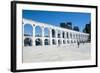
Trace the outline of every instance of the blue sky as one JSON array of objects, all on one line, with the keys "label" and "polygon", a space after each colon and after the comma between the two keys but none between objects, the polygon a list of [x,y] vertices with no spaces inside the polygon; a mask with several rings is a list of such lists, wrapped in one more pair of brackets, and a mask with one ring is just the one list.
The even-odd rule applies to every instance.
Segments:
[{"label": "blue sky", "polygon": [[30,10],[23,10],[23,14],[22,17],[28,19],[30,19],[36,21],[45,23],[57,26],[59,26],[61,22],[72,22],[73,27],[74,26],[78,26],[81,32],[85,26],[85,24],[89,23],[91,20],[91,14],[90,13],[86,13],[72,12],[63,12],[49,11],[44,11]]}]

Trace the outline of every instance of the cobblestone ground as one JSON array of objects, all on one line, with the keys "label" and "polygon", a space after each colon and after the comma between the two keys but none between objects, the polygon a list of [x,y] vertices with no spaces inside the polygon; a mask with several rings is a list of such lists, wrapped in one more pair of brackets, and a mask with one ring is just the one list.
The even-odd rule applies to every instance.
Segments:
[{"label": "cobblestone ground", "polygon": [[49,46],[39,47],[41,46],[35,47],[24,47],[23,50],[23,63],[39,62],[43,62],[58,61],[69,61],[80,60],[84,60],[91,59],[91,49],[90,45],[91,47],[90,43],[86,43],[84,44],[80,44],[79,48],[77,45],[73,45],[59,46]]}]

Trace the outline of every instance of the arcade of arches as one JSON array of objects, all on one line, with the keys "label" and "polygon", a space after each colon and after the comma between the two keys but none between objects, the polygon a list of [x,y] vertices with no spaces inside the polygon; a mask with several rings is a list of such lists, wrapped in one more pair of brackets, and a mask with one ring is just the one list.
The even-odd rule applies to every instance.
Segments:
[{"label": "arcade of arches", "polygon": [[[38,46],[49,45],[47,46],[52,45],[60,45],[73,44],[79,42],[86,42],[88,38],[89,35],[85,33],[75,31],[62,28],[50,25],[47,25],[43,23],[38,23],[37,21],[37,23],[32,21],[26,20],[27,19],[23,20],[24,24],[23,25],[24,29],[23,27],[23,37],[24,35],[23,41],[24,41],[23,45],[26,46]],[[44,25],[41,25],[42,24]]]}]

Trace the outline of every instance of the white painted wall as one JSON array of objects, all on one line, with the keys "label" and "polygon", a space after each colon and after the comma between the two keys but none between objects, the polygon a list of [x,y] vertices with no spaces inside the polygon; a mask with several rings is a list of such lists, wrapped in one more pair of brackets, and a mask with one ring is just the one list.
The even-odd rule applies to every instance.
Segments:
[{"label": "white painted wall", "polygon": [[[0,35],[1,33],[0,38],[0,73],[11,73],[10,70],[10,52],[11,54],[10,49],[10,39],[11,41],[10,36],[11,32],[10,34],[10,27],[11,29],[10,24],[10,1],[12,0],[1,0],[0,3],[0,10],[1,8],[0,13]],[[34,72],[35,73],[99,73],[100,71],[100,67],[96,68],[88,68],[74,69],[57,70],[47,71],[42,71]],[[51,2],[60,3],[64,3],[79,4],[94,5],[98,5],[100,9],[100,6],[100,0],[28,0],[31,1],[43,2],[41,1],[46,2]],[[99,44],[98,52],[100,52],[100,46]],[[99,67],[100,65],[100,57],[98,58],[99,60]],[[99,29],[97,30],[100,31],[100,25],[99,25],[98,26]],[[97,43],[100,43],[100,38],[98,40],[99,42]],[[100,34],[98,34],[98,37],[100,37]],[[97,54],[100,56],[100,53]],[[29,73],[29,72],[25,72],[25,73]],[[99,11],[98,13],[100,13],[100,10]],[[100,15],[100,14],[98,15],[99,17]],[[100,17],[97,18],[100,19]],[[98,24],[100,24],[100,22],[98,23]],[[30,72],[30,73],[34,73],[32,72]]]},{"label": "white painted wall", "polygon": [[[71,41],[70,40],[74,41],[72,42],[76,41],[74,42],[80,41],[78,42],[83,41],[87,41],[88,39],[89,34],[84,33],[71,30],[62,28],[61,27],[53,26],[50,24],[41,23],[39,22],[27,19],[23,19],[23,28],[24,26],[24,25],[29,24],[34,27],[32,27],[33,29],[33,33],[34,31],[34,30],[36,27],[37,26],[39,26],[42,30],[42,37],[39,37],[42,41],[43,42],[44,42],[44,39],[48,38],[46,39],[50,39],[50,43],[52,42],[51,39],[53,40],[53,39],[57,41],[55,42],[57,47],[58,43],[58,31],[61,31],[60,36],[64,31],[64,38],[61,36],[60,40],[62,41],[65,40],[66,44],[60,44],[62,45],[66,45],[67,44],[67,40],[69,40],[70,43]],[[47,38],[48,37],[44,37],[44,29],[47,28],[48,28],[49,32],[52,33],[52,29],[54,29],[55,33],[56,38],[55,36],[55,38],[49,37]],[[35,41],[38,37],[35,37],[35,33],[34,32],[32,37],[24,36],[23,41],[24,43],[25,38],[31,38],[32,40],[33,41],[32,45],[35,46]],[[71,32],[72,36],[72,37],[73,38],[69,37],[70,39],[66,38],[66,34],[68,31],[68,36],[69,36]],[[78,35],[77,38],[74,38],[73,37],[73,33],[75,36],[76,37],[76,35]],[[79,37],[79,35],[83,35],[86,37]],[[44,43],[41,44],[43,44],[42,47],[44,44]],[[32,25],[34,24],[35,26]],[[51,46],[52,44],[49,45]],[[24,31],[24,29],[22,30]],[[24,32],[22,33],[24,34]],[[77,43],[73,43],[75,44]],[[50,30],[50,28],[51,28],[51,29]],[[32,38],[33,38],[34,39],[32,39]],[[23,45],[24,45],[24,44],[23,43]]]}]

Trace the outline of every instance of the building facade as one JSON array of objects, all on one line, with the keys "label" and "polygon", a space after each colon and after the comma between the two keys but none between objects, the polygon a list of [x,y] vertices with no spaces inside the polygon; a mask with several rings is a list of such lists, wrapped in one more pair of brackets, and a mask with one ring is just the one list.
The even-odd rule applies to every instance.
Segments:
[{"label": "building facade", "polygon": [[[76,31],[63,28],[59,27],[49,24],[47,24],[39,22],[33,21],[34,20],[23,19],[23,46],[47,46],[45,45],[49,46],[53,45],[51,46],[58,46],[71,44],[84,43],[88,40],[89,34],[84,33]],[[24,31],[26,31],[30,34],[28,34]],[[25,28],[29,28],[28,30]]]}]

